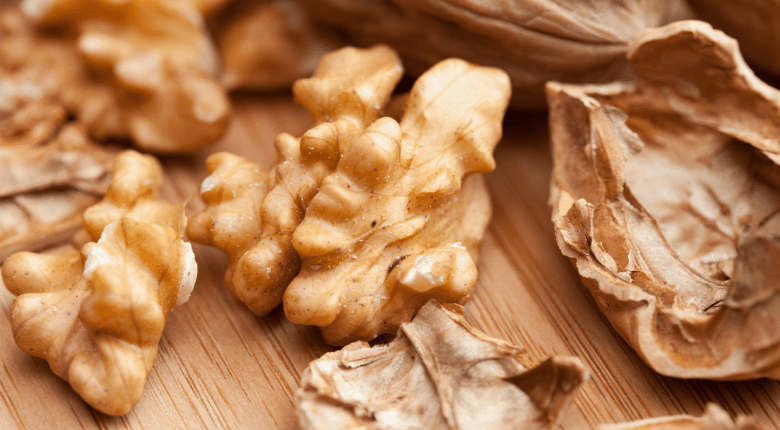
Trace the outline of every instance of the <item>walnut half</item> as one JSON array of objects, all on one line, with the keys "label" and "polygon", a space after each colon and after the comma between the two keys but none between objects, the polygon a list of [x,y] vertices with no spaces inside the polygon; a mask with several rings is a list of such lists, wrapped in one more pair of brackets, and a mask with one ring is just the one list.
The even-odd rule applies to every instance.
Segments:
[{"label": "walnut half", "polygon": [[[171,309],[187,301],[195,283],[197,268],[191,246],[181,239],[186,221],[180,205],[177,211],[154,210],[135,217],[119,215],[113,220],[99,219],[108,222],[101,231],[97,243],[91,242],[82,247],[81,252],[74,250],[55,255],[37,254],[26,252],[14,254],[5,261],[2,270],[3,281],[7,289],[18,297],[13,301],[10,311],[14,338],[18,346],[27,353],[47,360],[53,372],[69,382],[75,391],[90,405],[106,414],[119,415],[127,414],[140,399],[147,376],[155,359],[164,324]],[[154,185],[155,181],[142,170],[135,170],[136,164],[123,163],[121,158],[134,157],[137,153],[123,153],[114,172],[113,192],[119,188],[115,178],[135,177],[124,184]],[[100,222],[85,218],[84,223],[93,227]],[[154,165],[157,161],[145,155],[144,161]],[[122,172],[124,167],[141,175]],[[117,197],[109,192],[106,200]]]},{"label": "walnut half", "polygon": [[502,70],[477,66],[458,59],[450,59],[436,65],[418,79],[411,91],[406,111],[400,123],[388,117],[378,119],[343,150],[336,170],[325,178],[293,235],[293,244],[302,261],[301,273],[290,283],[284,297],[285,314],[292,322],[320,326],[327,343],[342,345],[358,339],[369,340],[383,333],[394,333],[400,323],[408,321],[425,302],[432,298],[445,303],[464,303],[476,279],[476,261],[481,239],[491,214],[489,196],[482,178],[474,173],[488,172],[495,167],[492,150],[501,138],[501,124],[510,94],[509,78]]}]

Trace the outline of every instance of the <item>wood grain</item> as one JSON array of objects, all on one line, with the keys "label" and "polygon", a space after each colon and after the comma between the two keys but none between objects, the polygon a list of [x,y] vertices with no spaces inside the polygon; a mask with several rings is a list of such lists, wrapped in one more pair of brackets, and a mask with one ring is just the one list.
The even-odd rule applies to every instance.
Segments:
[{"label": "wood grain", "polygon": [[[685,381],[659,376],[645,366],[598,312],[569,261],[562,256],[555,244],[547,201],[551,166],[545,114],[509,113],[505,122],[505,137],[496,151],[497,169],[486,176],[493,198],[494,215],[482,248],[479,280],[465,313],[468,320],[486,333],[526,347],[530,358],[539,361],[552,354],[577,356],[584,360],[593,375],[561,420],[562,429],[589,429],[601,424],[681,413],[701,414],[706,402],[716,402],[732,414],[752,414],[771,430],[780,420],[780,383],[768,380],[732,382]],[[316,329],[289,324],[280,308],[264,318],[256,318],[224,288],[222,280],[227,260],[220,250],[194,245],[200,275],[189,303],[173,310],[167,324],[156,361],[139,404],[125,417],[110,417],[92,410],[40,359],[30,357],[14,346],[7,309],[14,296],[0,288],[0,429],[84,428],[89,429],[202,429],[225,428],[297,429],[292,398],[303,370],[311,360],[332,349],[323,343]],[[190,199],[187,209],[190,215],[203,208],[196,191],[206,174],[204,160],[209,153],[227,149],[270,167],[275,157],[273,138],[282,130],[299,136],[310,123],[310,117],[285,94],[234,97],[235,115],[227,136],[211,148],[189,157],[163,157],[167,178],[166,198],[176,201]]]}]

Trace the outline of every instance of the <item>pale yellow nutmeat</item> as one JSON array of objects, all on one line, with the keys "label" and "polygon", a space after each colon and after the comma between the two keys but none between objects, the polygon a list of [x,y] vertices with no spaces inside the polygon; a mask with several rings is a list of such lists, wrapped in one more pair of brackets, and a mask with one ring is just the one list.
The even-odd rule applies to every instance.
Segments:
[{"label": "pale yellow nutmeat", "polygon": [[[187,301],[195,283],[197,268],[191,246],[181,239],[186,218],[180,208],[178,213],[163,210],[141,222],[120,212],[103,230],[98,241],[86,244],[79,252],[75,250],[56,255],[38,254],[26,252],[14,254],[5,261],[2,270],[3,281],[9,291],[17,296],[10,309],[13,334],[17,345],[27,353],[47,360],[53,372],[69,382],[75,391],[91,406],[110,415],[127,414],[140,399],[147,376],[155,359],[166,319],[171,309]],[[123,172],[115,170],[115,178],[121,178]]]},{"label": "pale yellow nutmeat", "polygon": [[116,157],[112,171],[112,178],[107,192],[102,201],[86,210],[83,215],[83,226],[94,242],[100,238],[105,227],[113,221],[126,217],[138,221],[166,226],[180,232],[184,230],[187,220],[183,215],[183,204],[173,204],[161,199],[159,194],[163,181],[163,170],[158,160],[150,155],[145,155],[133,150],[125,150]]},{"label": "pale yellow nutmeat", "polygon": [[314,116],[314,126],[299,139],[283,132],[276,138],[279,161],[270,172],[265,173],[254,163],[229,154],[216,154],[207,161],[211,174],[203,183],[201,193],[209,208],[193,218],[187,233],[195,241],[218,246],[229,254],[231,260],[225,278],[228,288],[257,315],[264,315],[281,303],[285,288],[299,272],[300,260],[292,245],[292,234],[305,215],[306,209],[326,176],[334,171],[342,153],[362,131],[378,118],[403,72],[398,56],[388,47],[378,46],[370,49],[344,48],[322,57],[314,77],[297,81],[293,87],[294,97]]},{"label": "pale yellow nutmeat", "polygon": [[443,303],[465,303],[477,276],[475,263],[480,242],[490,217],[490,197],[481,177],[467,175],[491,171],[495,165],[491,154],[502,135],[501,122],[510,97],[509,79],[502,70],[476,66],[461,60],[451,59],[439,63],[418,79],[411,92],[407,109],[400,123],[390,118],[383,118],[373,123],[343,151],[337,169],[323,180],[319,192],[308,207],[305,218],[292,235],[294,246],[302,261],[302,270],[285,291],[284,310],[289,320],[295,323],[320,326],[327,343],[343,345],[356,340],[370,340],[383,333],[394,333],[401,323],[409,321],[419,308],[431,298]]},{"label": "pale yellow nutmeat", "polygon": [[95,138],[130,138],[141,149],[158,153],[195,152],[220,137],[226,131],[230,108],[228,97],[216,78],[219,71],[218,55],[199,13],[189,3],[179,0],[130,0],[122,1],[100,0],[23,0],[19,8],[39,31],[22,36],[31,38],[30,45],[50,51],[45,55],[36,54],[31,60],[20,59],[22,67],[35,67],[34,61],[52,63],[63,54],[49,49],[54,42],[76,55],[66,55],[68,68],[65,75],[55,69],[45,73],[48,80],[55,83],[51,89],[67,108],[75,114]]}]

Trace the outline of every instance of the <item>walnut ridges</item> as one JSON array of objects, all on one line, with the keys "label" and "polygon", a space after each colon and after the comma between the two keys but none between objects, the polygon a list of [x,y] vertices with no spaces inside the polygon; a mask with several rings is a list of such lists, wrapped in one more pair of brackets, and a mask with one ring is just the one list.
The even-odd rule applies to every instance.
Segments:
[{"label": "walnut ridges", "polygon": [[691,16],[685,0],[653,2],[634,0],[608,0],[589,2],[562,0],[533,1],[529,0],[504,1],[500,0],[358,0],[347,1],[326,0],[300,0],[314,22],[351,38],[351,43],[364,46],[380,43],[387,44],[398,51],[406,67],[412,74],[419,75],[437,62],[453,57],[505,70],[511,78],[513,95],[512,104],[517,107],[540,109],[545,108],[544,85],[548,80],[577,83],[597,82],[601,83],[630,78],[631,72],[625,57],[628,42],[645,29],[659,26]]},{"label": "walnut ridges", "polygon": [[320,326],[327,343],[342,345],[358,339],[369,340],[383,333],[394,333],[400,323],[408,321],[425,302],[432,298],[445,303],[464,303],[476,279],[476,264],[480,242],[491,214],[488,192],[480,176],[471,174],[491,171],[496,166],[491,153],[501,137],[501,124],[510,93],[508,77],[501,70],[476,66],[456,58],[441,62],[422,75],[412,88],[405,113],[400,123],[386,117],[375,122],[344,148],[336,170],[325,178],[309,206],[304,219],[293,234],[293,244],[302,261],[301,272],[288,287],[284,299],[285,315],[294,323]]},{"label": "walnut ridges", "polygon": [[686,378],[741,379],[764,377],[780,378],[780,275],[777,264],[780,248],[780,92],[757,79],[744,62],[733,39],[703,23],[691,20],[648,31],[631,44],[628,57],[637,73],[636,83],[582,86],[548,83],[554,163],[550,201],[558,244],[565,255],[572,258],[596,302],[620,334],[651,367],[662,374]]},{"label": "walnut ridges", "polygon": [[195,9],[184,2],[171,0],[135,0],[119,2],[104,0],[77,1],[67,0],[26,0],[19,5],[24,15],[13,9],[3,10],[0,44],[0,65],[3,69],[34,76],[46,93],[62,104],[95,139],[117,138],[130,139],[141,149],[162,153],[196,151],[221,136],[227,126],[229,103],[224,91],[215,79],[218,68],[217,54]]},{"label": "walnut ridges", "polygon": [[[9,291],[18,296],[10,306],[11,322],[15,342],[25,352],[47,360],[53,372],[69,382],[75,391],[90,405],[106,414],[119,415],[127,414],[140,399],[147,376],[155,359],[164,325],[171,308],[187,301],[197,276],[197,268],[191,246],[181,239],[186,219],[180,205],[178,211],[154,210],[134,219],[118,212],[114,221],[101,217],[83,220],[88,231],[110,220],[101,232],[97,243],[89,242],[80,251],[72,250],[53,255],[26,252],[14,254],[5,261],[2,270],[3,282]],[[134,169],[137,165],[121,161],[128,157],[153,164],[157,161],[130,151],[119,155],[120,161],[114,171],[114,178],[136,177],[125,182],[143,185],[156,181],[146,176],[147,171],[121,172],[126,168]],[[112,190],[128,189],[113,183]],[[151,202],[143,201],[146,208],[151,207]],[[140,190],[130,194],[146,194]],[[107,199],[117,200],[116,195]]]},{"label": "walnut ridges", "polygon": [[393,430],[410,429],[442,430],[489,429],[502,430],[531,428],[540,430],[555,428],[558,419],[589,376],[579,359],[572,357],[551,357],[541,363],[531,363],[523,349],[500,340],[491,338],[466,323],[458,305],[449,305],[450,310],[435,302],[428,302],[411,322],[401,325],[398,335],[390,344],[371,347],[365,342],[355,342],[338,351],[326,354],[311,363],[302,376],[301,387],[295,395],[300,427],[305,430],[331,430],[352,428]]},{"label": "walnut ridges", "polygon": [[317,192],[323,178],[335,169],[340,157],[340,150],[349,146],[356,136],[377,119],[403,71],[396,54],[387,47],[379,46],[367,50],[344,48],[324,56],[313,77],[297,81],[292,89],[296,100],[308,109],[314,118],[314,126],[299,139],[285,133],[278,135],[275,143],[279,156],[278,162],[270,172],[263,171],[257,164],[231,154],[214,154],[206,162],[211,175],[202,182],[201,194],[208,207],[205,211],[193,217],[187,230],[189,237],[196,241],[220,247],[230,255],[231,262],[226,274],[225,283],[255,314],[264,315],[281,303],[284,290],[300,269],[300,261],[292,245],[292,233],[303,218],[310,201]]}]

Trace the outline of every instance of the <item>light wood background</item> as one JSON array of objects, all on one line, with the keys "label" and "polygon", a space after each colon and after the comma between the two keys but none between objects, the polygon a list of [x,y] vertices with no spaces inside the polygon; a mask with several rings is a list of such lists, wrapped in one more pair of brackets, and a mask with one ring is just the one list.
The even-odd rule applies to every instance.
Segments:
[{"label": "light wood background", "polygon": [[[487,176],[493,199],[493,218],[482,246],[479,279],[466,310],[467,320],[488,334],[525,347],[531,358],[540,361],[551,354],[580,356],[593,375],[564,414],[560,429],[589,429],[597,425],[680,413],[701,414],[706,402],[716,402],[732,414],[752,414],[770,429],[780,422],[780,383],[768,380],[733,382],[686,381],[659,376],[644,365],[599,313],[570,262],[562,256],[555,244],[547,201],[551,162],[545,114],[509,113],[505,122],[505,137],[495,152],[498,168]],[[280,308],[264,318],[255,317],[223,287],[222,279],[227,260],[220,250],[194,245],[200,273],[190,302],[172,311],[141,401],[126,417],[109,417],[91,409],[64,382],[53,374],[44,360],[28,356],[15,346],[9,325],[8,307],[14,297],[0,287],[0,429],[94,428],[117,429],[297,429],[293,399],[301,374],[310,361],[333,349],[322,342],[316,329],[289,324]],[[170,200],[190,199],[189,216],[204,207],[196,194],[205,175],[204,159],[210,153],[226,149],[270,167],[275,157],[273,138],[282,130],[300,136],[310,123],[310,117],[285,94],[234,97],[235,115],[227,135],[213,147],[191,157],[164,157],[167,177],[166,195]]]}]

